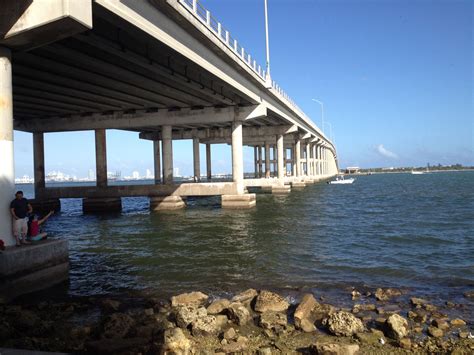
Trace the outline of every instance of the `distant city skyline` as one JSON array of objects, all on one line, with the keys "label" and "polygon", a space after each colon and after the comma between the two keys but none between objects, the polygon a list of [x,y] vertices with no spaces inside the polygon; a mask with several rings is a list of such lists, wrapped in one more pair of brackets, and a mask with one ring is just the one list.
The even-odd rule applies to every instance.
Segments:
[{"label": "distant city skyline", "polygon": [[[311,99],[317,99],[324,103],[326,135],[333,131],[341,169],[348,166],[373,167],[443,165],[457,164],[474,165],[474,150],[472,53],[473,1],[411,0],[386,1],[347,0],[333,1],[299,1],[296,7],[294,1],[269,1],[269,19],[272,77],[286,91],[317,125],[321,127],[321,107]],[[263,19],[263,1],[204,0],[203,4],[230,30],[260,64],[265,64],[265,41]],[[94,137],[93,132],[45,134],[46,171],[59,170],[71,175],[84,175],[90,168],[95,170]],[[143,172],[153,167],[153,142],[138,139],[138,134],[132,132],[108,131],[108,169],[130,175],[134,170]],[[32,174],[32,135],[15,131],[15,151],[16,175]],[[175,141],[173,154],[175,167],[184,175],[192,175],[192,141]],[[231,172],[231,158],[230,147],[226,145],[212,145],[213,172]],[[253,150],[247,147],[244,151],[244,171],[253,171]],[[205,169],[205,146],[201,144],[201,170]]]}]

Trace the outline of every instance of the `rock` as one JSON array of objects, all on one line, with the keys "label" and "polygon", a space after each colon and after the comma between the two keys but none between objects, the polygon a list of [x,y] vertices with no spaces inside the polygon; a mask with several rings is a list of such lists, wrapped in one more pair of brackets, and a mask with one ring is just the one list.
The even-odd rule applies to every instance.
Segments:
[{"label": "rock", "polygon": [[26,331],[30,331],[40,324],[41,320],[34,312],[25,309],[21,309],[20,311],[13,313],[14,317],[11,322],[14,328],[22,332]]},{"label": "rock", "polygon": [[132,351],[136,353],[139,348],[145,343],[144,339],[140,338],[114,338],[112,339],[103,339],[95,341],[88,342],[86,345],[87,353],[96,354],[119,354],[128,353]]},{"label": "rock", "polygon": [[183,329],[187,328],[190,324],[199,318],[207,317],[207,310],[203,307],[196,308],[195,306],[180,306],[175,309],[174,313],[177,326]]},{"label": "rock", "polygon": [[172,307],[183,306],[195,306],[197,307],[203,305],[208,300],[208,296],[205,294],[201,292],[192,292],[190,293],[185,293],[175,296],[174,295],[171,299],[171,303]]},{"label": "rock", "polygon": [[398,340],[405,338],[408,334],[408,323],[406,319],[401,316],[397,314],[393,314],[388,317],[385,323],[386,332],[388,337]]},{"label": "rock", "polygon": [[88,326],[79,326],[71,329],[70,336],[73,338],[83,338],[88,336],[91,332],[91,328]]},{"label": "rock", "polygon": [[239,336],[236,341],[229,342],[226,346],[225,344],[221,349],[217,350],[226,353],[234,353],[243,352],[247,350],[248,346],[248,341],[247,337]]},{"label": "rock", "polygon": [[320,355],[351,355],[356,354],[359,350],[359,346],[356,344],[340,344],[320,343],[316,343],[310,347],[310,353]]},{"label": "rock", "polygon": [[400,290],[395,289],[391,288],[385,289],[378,288],[375,293],[375,296],[377,300],[382,301],[387,301],[391,298],[394,297],[399,296],[402,294]]},{"label": "rock", "polygon": [[135,320],[126,314],[120,313],[114,313],[107,318],[103,325],[103,329],[102,338],[124,338],[135,324]]},{"label": "rock", "polygon": [[256,299],[255,306],[255,311],[262,313],[270,311],[277,312],[283,312],[287,310],[289,306],[289,304],[284,298],[277,294],[269,291],[264,290],[259,293]]},{"label": "rock", "polygon": [[373,304],[355,304],[352,311],[353,313],[357,313],[360,311],[374,311],[376,310],[376,306]]},{"label": "rock", "polygon": [[102,310],[108,313],[111,313],[116,312],[119,310],[121,303],[118,301],[110,299],[106,299],[101,302],[101,306]]},{"label": "rock", "polygon": [[153,316],[154,314],[154,309],[152,308],[148,308],[144,310],[144,315],[147,316]]},{"label": "rock", "polygon": [[428,312],[433,312],[437,311],[437,307],[433,305],[429,304],[425,304],[424,307]]},{"label": "rock", "polygon": [[305,324],[311,323],[314,324],[315,320],[312,314],[318,303],[312,294],[305,294],[302,298],[301,302],[297,307],[294,313],[294,322],[297,329],[302,329],[301,324],[303,320],[306,320]]},{"label": "rock", "polygon": [[350,336],[356,333],[364,331],[364,327],[362,321],[354,316],[350,313],[342,311],[340,311],[330,315],[326,322],[326,325],[330,333],[339,336]]},{"label": "rock", "polygon": [[463,293],[464,297],[469,298],[474,298],[474,290],[470,290],[468,291],[467,291]]},{"label": "rock", "polygon": [[354,291],[353,289],[351,293],[352,299],[352,300],[356,300],[356,299],[360,298],[361,294],[361,293],[354,289]]},{"label": "rock", "polygon": [[413,297],[409,299],[411,300],[410,301],[413,306],[421,306],[427,303],[427,301],[423,299],[414,297]]},{"label": "rock", "polygon": [[272,355],[273,353],[271,348],[267,347],[263,348],[261,348],[257,351],[257,355]]},{"label": "rock", "polygon": [[361,343],[369,345],[377,345],[380,343],[380,339],[385,339],[383,332],[376,330],[375,329],[375,333],[373,328],[372,331],[367,333],[364,332],[358,333],[357,332],[355,336]]},{"label": "rock", "polygon": [[465,326],[466,324],[467,323],[463,320],[459,318],[455,318],[457,319],[450,320],[452,321],[450,322],[452,326],[456,327]]},{"label": "rock", "polygon": [[398,342],[399,347],[404,348],[402,349],[410,350],[412,346],[411,340],[408,338],[402,338],[404,339],[400,339]]},{"label": "rock", "polygon": [[261,314],[259,322],[260,326],[265,329],[273,330],[278,332],[284,329],[287,325],[287,315],[282,313],[276,312],[266,312],[262,314]]},{"label": "rock", "polygon": [[465,339],[468,338],[469,334],[469,332],[467,331],[461,331],[459,332],[459,336],[461,339]]},{"label": "rock", "polygon": [[316,328],[315,324],[308,319],[305,318],[300,321],[300,329],[307,333],[308,333],[312,332],[316,330]]},{"label": "rock", "polygon": [[249,311],[244,305],[239,302],[232,302],[228,307],[229,318],[239,325],[244,325],[248,323],[251,319],[250,313]]},{"label": "rock", "polygon": [[442,330],[436,327],[432,326],[428,327],[428,334],[433,337],[436,338],[442,337],[444,334]]},{"label": "rock", "polygon": [[236,338],[237,336],[237,334],[234,328],[231,327],[223,333],[223,338],[227,340],[232,340]]},{"label": "rock", "polygon": [[229,300],[225,299],[220,299],[213,301],[207,308],[207,313],[211,315],[216,315],[221,313],[229,306],[231,302]]},{"label": "rock", "polygon": [[416,309],[418,310],[408,312],[408,317],[416,322],[421,323],[425,323],[427,320],[427,316],[426,311],[420,309]]},{"label": "rock", "polygon": [[245,303],[253,301],[253,300],[258,294],[258,292],[254,289],[247,289],[247,290],[240,293],[236,295],[232,298],[232,302],[238,302]]},{"label": "rock", "polygon": [[434,326],[442,330],[446,330],[449,329],[449,323],[444,319],[433,319],[431,323]]},{"label": "rock", "polygon": [[191,327],[193,336],[208,336],[217,334],[219,332],[220,328],[217,323],[216,317],[212,315],[208,315],[204,317],[200,317],[193,321]]},{"label": "rock", "polygon": [[163,347],[162,351],[164,354],[168,354],[185,355],[190,353],[192,347],[191,340],[187,339],[183,331],[179,328],[175,328],[171,329],[165,330],[164,335]]},{"label": "rock", "polygon": [[226,326],[229,320],[227,316],[225,315],[216,315],[216,322],[219,329],[221,329],[225,326]]},{"label": "rock", "polygon": [[316,325],[321,325],[322,321],[327,318],[336,311],[334,307],[332,305],[326,304],[318,303],[315,307],[312,312],[312,316],[315,321]]}]

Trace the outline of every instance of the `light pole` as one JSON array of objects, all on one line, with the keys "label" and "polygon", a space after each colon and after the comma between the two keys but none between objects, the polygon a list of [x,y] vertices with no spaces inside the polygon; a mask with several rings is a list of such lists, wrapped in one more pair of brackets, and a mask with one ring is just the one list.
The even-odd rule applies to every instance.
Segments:
[{"label": "light pole", "polygon": [[333,141],[332,126],[330,122],[328,121],[326,121],[326,124],[329,125],[330,131],[330,137],[331,141]]},{"label": "light pole", "polygon": [[321,109],[321,114],[322,126],[322,130],[324,134],[324,106],[323,102],[319,101],[321,100],[315,99],[313,97],[312,101],[317,102],[319,105],[320,103]]},{"label": "light pole", "polygon": [[268,15],[267,0],[264,0],[265,14],[265,21],[266,41],[266,84],[267,88],[271,88],[272,87],[272,83],[270,71],[270,58],[269,41],[268,20]]}]

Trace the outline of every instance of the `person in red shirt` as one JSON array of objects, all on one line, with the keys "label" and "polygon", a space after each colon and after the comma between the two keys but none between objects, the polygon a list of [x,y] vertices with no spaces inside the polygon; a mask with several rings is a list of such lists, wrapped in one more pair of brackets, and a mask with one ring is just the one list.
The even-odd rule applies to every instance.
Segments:
[{"label": "person in red shirt", "polygon": [[38,217],[36,214],[33,216],[33,220],[31,221],[29,233],[30,235],[30,240],[34,241],[38,241],[43,240],[47,238],[47,234],[46,232],[42,232],[40,231],[40,227],[50,216],[54,214],[54,211],[50,211],[48,214],[41,219],[38,219]]}]

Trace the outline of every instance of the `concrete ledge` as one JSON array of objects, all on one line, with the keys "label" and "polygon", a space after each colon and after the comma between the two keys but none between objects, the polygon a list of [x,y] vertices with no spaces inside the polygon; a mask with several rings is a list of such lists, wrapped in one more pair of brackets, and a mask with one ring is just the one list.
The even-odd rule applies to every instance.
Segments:
[{"label": "concrete ledge", "polygon": [[101,214],[105,213],[120,212],[122,208],[121,198],[83,198],[83,213],[96,213]]},{"label": "concrete ledge", "polygon": [[233,209],[244,209],[251,208],[256,206],[256,194],[243,194],[241,195],[222,195],[221,198],[222,208]]},{"label": "concrete ledge", "polygon": [[28,202],[32,205],[34,214],[35,213],[43,214],[47,214],[49,211],[53,210],[58,213],[61,209],[61,203],[59,198],[55,198],[53,199],[36,199],[28,200]]},{"label": "concrete ledge", "polygon": [[272,187],[271,185],[269,186],[261,186],[261,191],[265,193],[272,193]]},{"label": "concrete ledge", "polygon": [[291,189],[296,190],[301,190],[305,188],[306,186],[305,182],[292,182],[291,185]]},{"label": "concrete ledge", "polygon": [[312,178],[306,178],[305,180],[304,178],[304,182],[307,186],[308,185],[314,184],[315,180]]},{"label": "concrete ledge", "polygon": [[153,211],[176,210],[185,208],[186,204],[180,196],[159,196],[155,197],[150,197],[150,210]]},{"label": "concrete ledge", "polygon": [[282,195],[289,194],[291,191],[291,186],[287,185],[284,185],[280,186],[273,186],[272,189],[272,194],[278,195]]},{"label": "concrete ledge", "polygon": [[0,254],[0,302],[6,302],[22,294],[28,293],[49,287],[67,280],[69,276],[69,268],[68,245],[67,240],[49,240],[30,245],[19,247],[9,247]]}]

